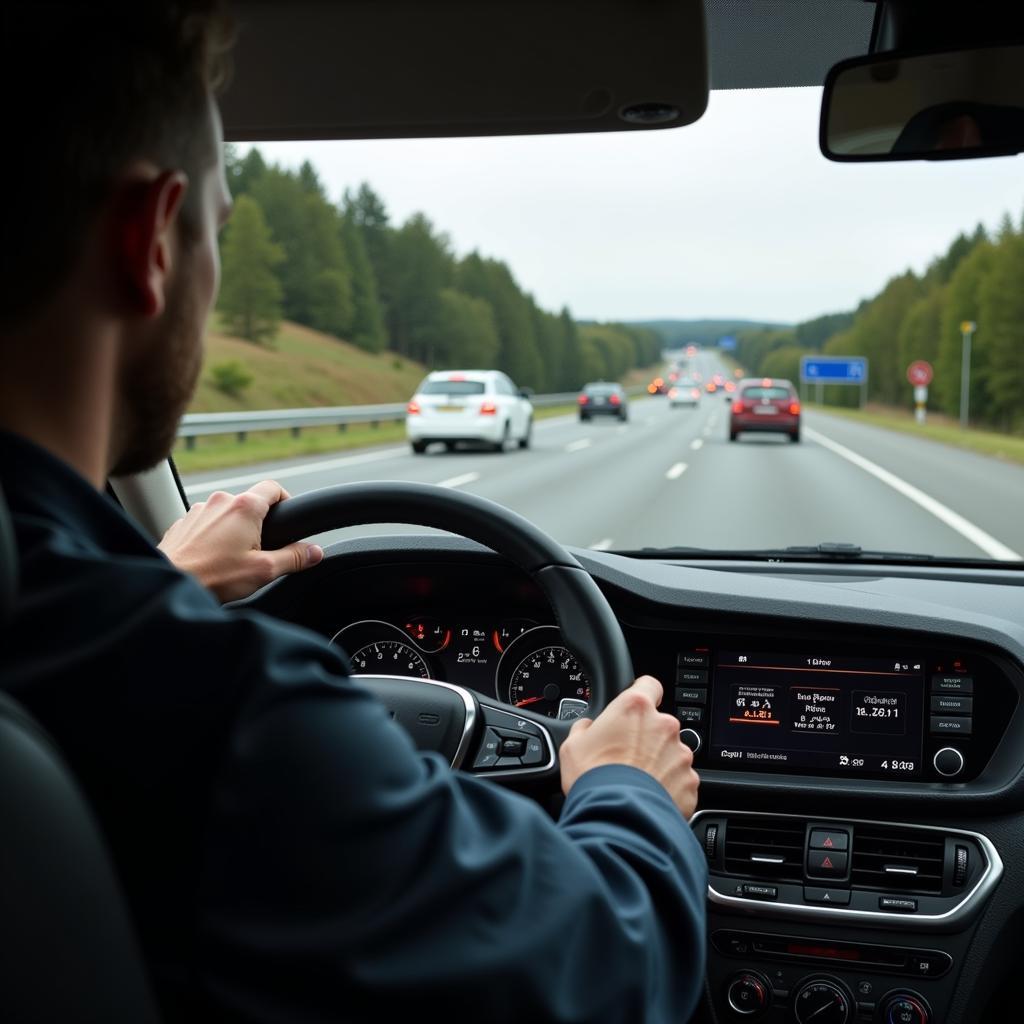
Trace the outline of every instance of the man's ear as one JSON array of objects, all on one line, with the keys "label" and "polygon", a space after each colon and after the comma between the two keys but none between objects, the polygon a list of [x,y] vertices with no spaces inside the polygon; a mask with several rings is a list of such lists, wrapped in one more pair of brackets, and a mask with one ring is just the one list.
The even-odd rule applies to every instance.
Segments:
[{"label": "man's ear", "polygon": [[188,177],[182,171],[167,171],[150,180],[136,183],[126,191],[125,201],[117,206],[114,240],[121,271],[121,279],[127,287],[127,299],[135,315],[150,318],[158,316],[163,312],[175,248],[174,241],[179,215],[188,185]]}]

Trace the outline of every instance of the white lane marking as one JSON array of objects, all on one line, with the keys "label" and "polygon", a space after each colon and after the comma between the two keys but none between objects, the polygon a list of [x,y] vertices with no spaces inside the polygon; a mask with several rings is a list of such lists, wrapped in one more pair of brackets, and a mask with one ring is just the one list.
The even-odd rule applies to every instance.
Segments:
[{"label": "white lane marking", "polygon": [[711,437],[712,429],[710,425],[709,425],[702,430],[702,435],[705,437]]},{"label": "white lane marking", "polygon": [[697,438],[692,440],[690,446],[692,450],[699,450],[703,445],[703,439]]},{"label": "white lane marking", "polygon": [[448,488],[456,488],[476,481],[480,479],[480,472],[468,472],[463,474],[455,476],[439,482],[437,486]]},{"label": "white lane marking", "polygon": [[620,424],[616,429],[616,433],[621,433],[627,430],[629,428],[624,424]]},{"label": "white lane marking", "polygon": [[995,560],[1015,561],[1020,560],[1022,556],[996,539],[986,532],[934,498],[880,466],[813,429],[805,426],[804,435],[873,476],[927,511]]},{"label": "white lane marking", "polygon": [[565,446],[565,452],[573,452],[585,449],[592,445],[592,440],[588,438],[584,438],[570,443]]},{"label": "white lane marking", "polygon": [[709,421],[709,427],[713,429],[717,425],[718,419],[718,414],[716,413],[712,415]]},{"label": "white lane marking", "polygon": [[611,549],[613,542],[611,538],[604,538],[589,546],[592,550],[602,551]]},{"label": "white lane marking", "polygon": [[280,480],[310,474],[316,474],[350,466],[391,459],[408,454],[409,449],[404,446],[400,448],[393,448],[356,455],[325,460],[258,473],[197,482],[186,487],[186,495],[190,497],[199,493],[245,487],[266,479]]},{"label": "white lane marking", "polygon": [[688,467],[687,463],[680,462],[673,465],[666,473],[666,478],[670,480],[678,479],[687,469]]}]

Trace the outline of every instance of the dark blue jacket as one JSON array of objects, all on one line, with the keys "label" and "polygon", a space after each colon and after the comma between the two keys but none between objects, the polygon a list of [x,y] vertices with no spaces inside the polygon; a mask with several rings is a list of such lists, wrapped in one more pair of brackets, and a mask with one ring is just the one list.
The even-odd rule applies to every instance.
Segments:
[{"label": "dark blue jacket", "polygon": [[451,771],[438,756],[419,754],[377,701],[346,675],[346,659],[320,636],[258,614],[225,610],[194,580],[176,570],[109,500],[52,455],[10,434],[0,434],[0,474],[14,522],[21,563],[18,611],[0,639],[0,682],[54,735],[92,804],[115,857],[167,1020],[325,1021],[435,1017],[466,1022],[610,1021],[683,1023],[693,1011],[704,979],[706,871],[700,846],[662,786],[640,769],[611,765],[587,772],[572,788],[557,824],[535,804],[488,781]]}]

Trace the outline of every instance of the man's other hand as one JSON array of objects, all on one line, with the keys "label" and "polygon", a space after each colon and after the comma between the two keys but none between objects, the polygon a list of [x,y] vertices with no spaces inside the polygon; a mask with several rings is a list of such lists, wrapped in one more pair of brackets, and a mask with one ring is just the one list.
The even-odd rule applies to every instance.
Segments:
[{"label": "man's other hand", "polygon": [[562,791],[567,794],[576,780],[589,769],[610,764],[628,765],[644,770],[662,784],[687,820],[696,808],[699,777],[692,767],[693,753],[679,739],[680,726],[676,717],[658,712],[663,693],[660,682],[650,676],[642,676],[628,689],[614,698],[595,720],[583,718],[576,721],[560,750]]},{"label": "man's other hand", "polygon": [[290,496],[277,482],[266,480],[237,495],[221,491],[213,492],[206,501],[194,504],[187,514],[168,529],[158,547],[178,568],[195,576],[223,603],[244,598],[280,576],[312,567],[323,559],[323,550],[317,545],[299,542],[277,550],[262,550],[262,524],[271,507]]}]

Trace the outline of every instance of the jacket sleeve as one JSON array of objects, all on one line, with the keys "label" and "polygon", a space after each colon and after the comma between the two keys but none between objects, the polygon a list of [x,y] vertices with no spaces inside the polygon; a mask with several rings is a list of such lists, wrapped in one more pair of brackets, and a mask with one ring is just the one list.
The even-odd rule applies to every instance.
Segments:
[{"label": "jacket sleeve", "polygon": [[302,684],[270,682],[249,705],[234,733],[212,804],[200,913],[201,985],[223,1019],[288,1022],[395,1019],[401,1011],[474,1021],[686,1022],[703,985],[706,870],[699,845],[663,787],[640,769],[612,765],[590,771],[573,786],[557,824],[533,802],[474,776],[452,772],[438,756],[420,754],[379,703],[355,681],[320,677]]}]

